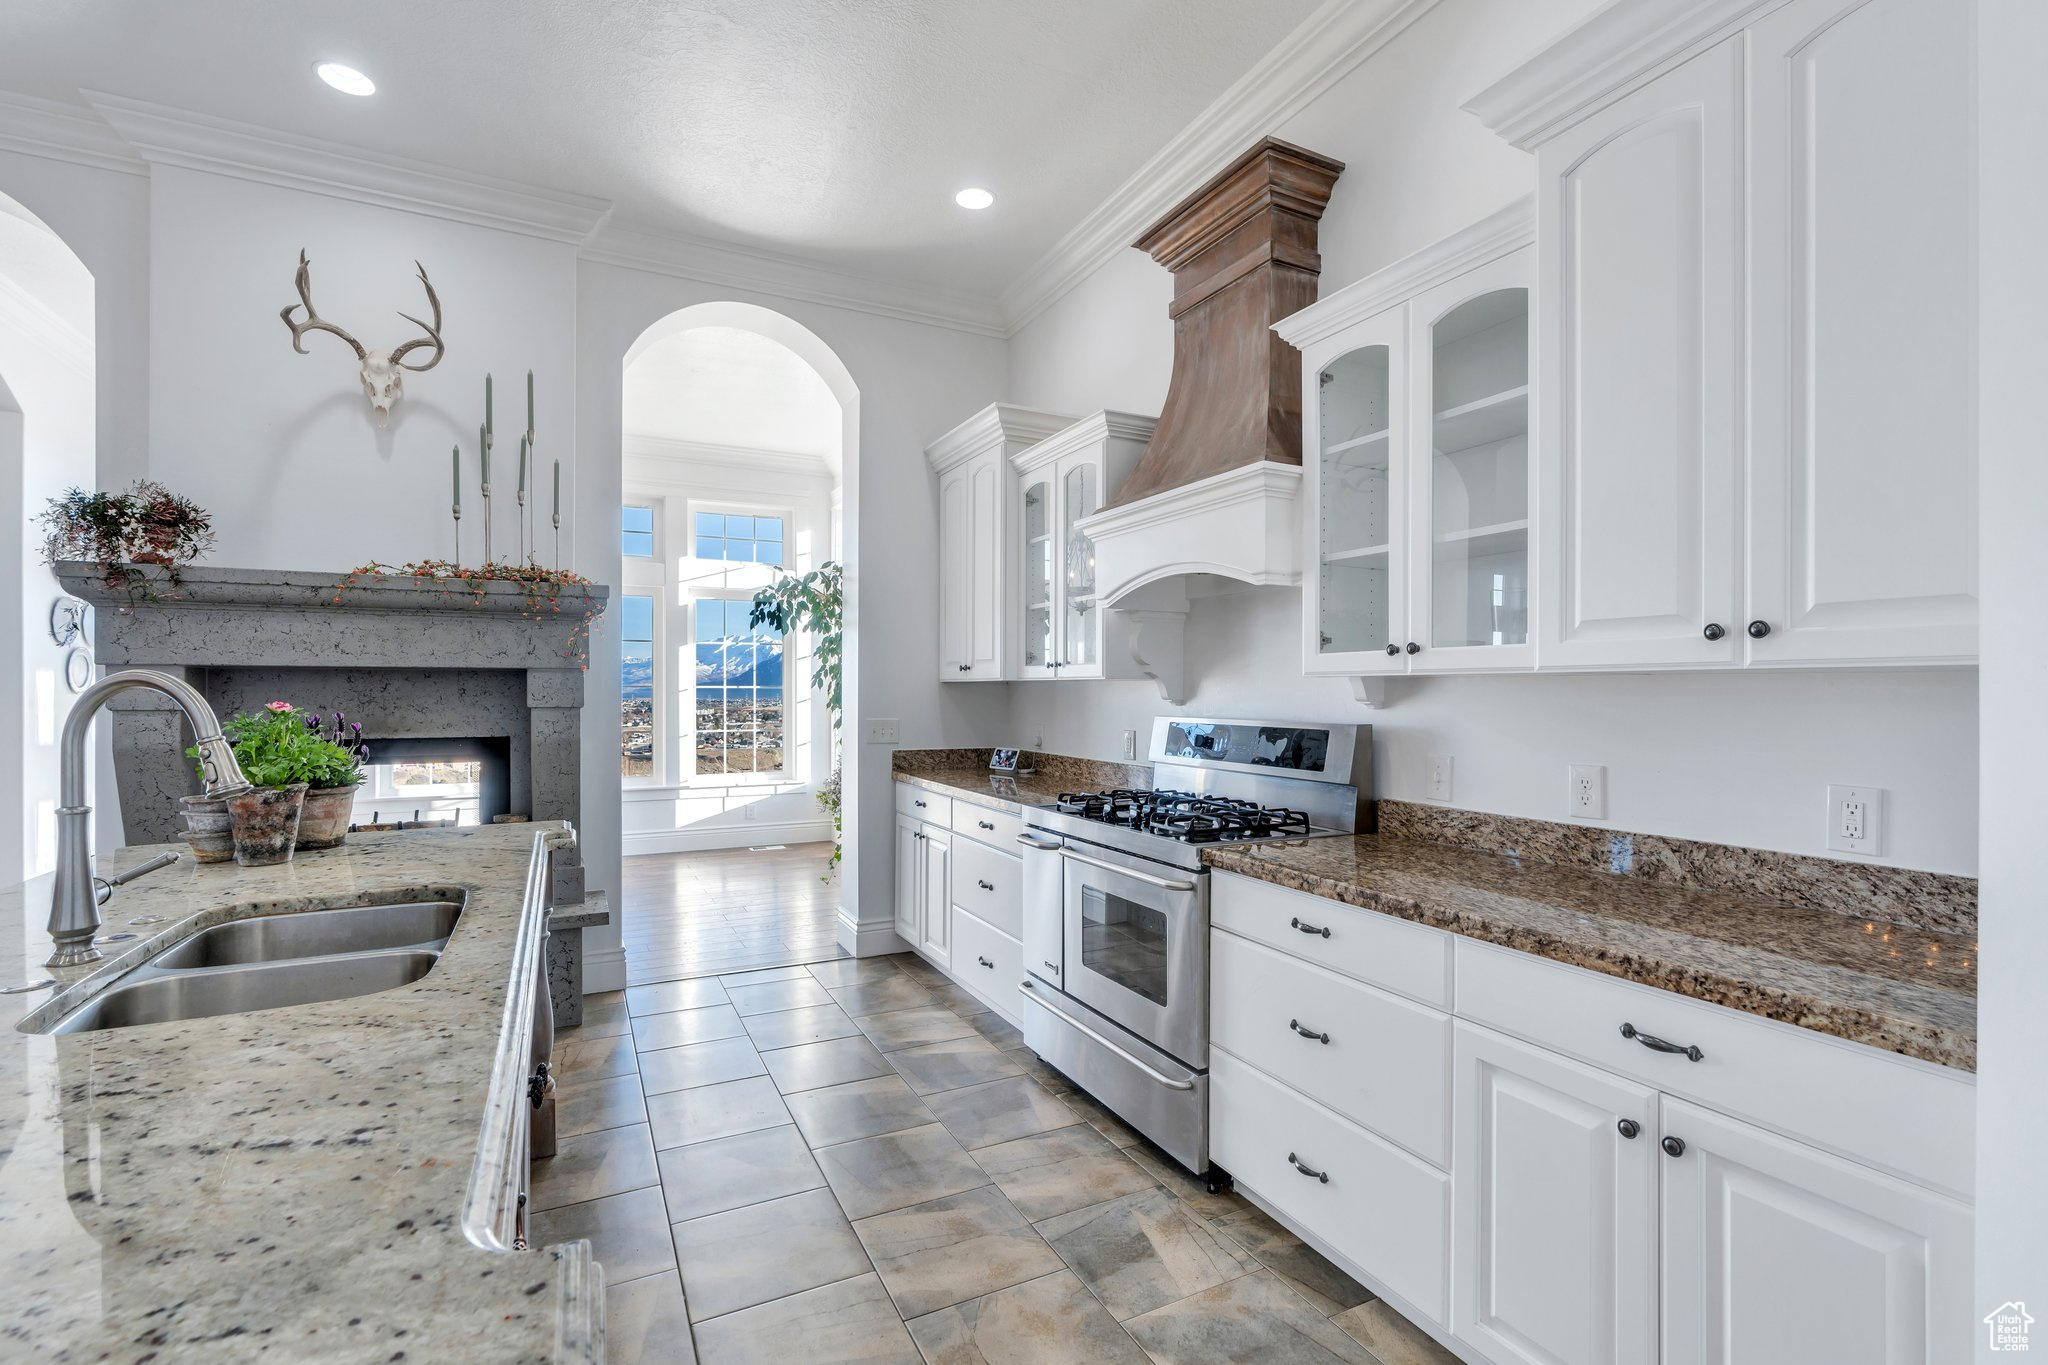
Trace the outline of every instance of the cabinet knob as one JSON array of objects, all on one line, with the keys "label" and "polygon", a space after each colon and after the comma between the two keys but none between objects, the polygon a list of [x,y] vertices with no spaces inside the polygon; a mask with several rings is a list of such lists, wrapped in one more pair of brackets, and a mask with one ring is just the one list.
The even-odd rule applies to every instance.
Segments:
[{"label": "cabinet knob", "polygon": [[1683,1140],[1675,1136],[1668,1136],[1662,1139],[1661,1146],[1663,1151],[1669,1156],[1675,1158],[1683,1156],[1687,1146]]},{"label": "cabinet knob", "polygon": [[972,665],[963,663],[956,666],[958,671],[962,673],[972,672]]},{"label": "cabinet knob", "polygon": [[1422,647],[1417,643],[1412,641],[1407,643],[1405,648],[1407,653],[1411,655],[1419,654]]},{"label": "cabinet knob", "polygon": [[1703,630],[1704,638],[1709,641],[1717,641],[1725,637],[1726,632],[1724,627],[1718,623],[1708,623]]},{"label": "cabinet knob", "polygon": [[1767,637],[1771,632],[1771,627],[1768,622],[1761,620],[1754,620],[1747,625],[1747,633],[1751,638],[1760,639]]},{"label": "cabinet knob", "polygon": [[1629,1118],[1621,1118],[1617,1124],[1617,1129],[1621,1136],[1627,1139],[1634,1139],[1639,1135],[1641,1130],[1640,1125],[1637,1121]]},{"label": "cabinet knob", "polygon": [[1393,643],[1389,643],[1385,648],[1386,654],[1390,656],[1397,656],[1401,653],[1400,645]]}]

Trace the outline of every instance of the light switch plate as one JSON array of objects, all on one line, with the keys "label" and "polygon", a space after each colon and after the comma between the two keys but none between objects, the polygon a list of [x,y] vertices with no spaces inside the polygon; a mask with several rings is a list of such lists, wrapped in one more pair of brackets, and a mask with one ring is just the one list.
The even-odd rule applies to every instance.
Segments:
[{"label": "light switch plate", "polygon": [[897,744],[899,739],[899,725],[897,719],[870,719],[865,723],[864,738],[868,744]]},{"label": "light switch plate", "polygon": [[1885,791],[1881,788],[1840,785],[1831,785],[1827,788],[1828,834],[1827,846],[1830,850],[1878,857],[1883,851]]},{"label": "light switch plate", "polygon": [[1425,783],[1427,800],[1449,802],[1452,798],[1453,757],[1449,755],[1431,754],[1426,757]]},{"label": "light switch plate", "polygon": [[1136,757],[1136,747],[1137,731],[1130,729],[1121,731],[1121,756],[1126,761],[1134,761]]}]

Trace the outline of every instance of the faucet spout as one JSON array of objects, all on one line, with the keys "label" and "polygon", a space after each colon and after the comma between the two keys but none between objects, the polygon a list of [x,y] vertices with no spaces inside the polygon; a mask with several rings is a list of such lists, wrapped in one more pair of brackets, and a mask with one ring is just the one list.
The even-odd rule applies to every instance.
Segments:
[{"label": "faucet spout", "polygon": [[114,694],[137,688],[149,688],[170,697],[184,712],[197,739],[205,791],[210,796],[230,796],[250,789],[211,707],[195,689],[179,679],[153,671],[133,670],[110,674],[79,693],[61,733],[60,806],[56,813],[58,841],[54,894],[48,928],[55,947],[45,967],[75,966],[97,961],[102,956],[92,943],[101,925],[91,871],[90,806],[86,804],[86,741],[94,716]]}]

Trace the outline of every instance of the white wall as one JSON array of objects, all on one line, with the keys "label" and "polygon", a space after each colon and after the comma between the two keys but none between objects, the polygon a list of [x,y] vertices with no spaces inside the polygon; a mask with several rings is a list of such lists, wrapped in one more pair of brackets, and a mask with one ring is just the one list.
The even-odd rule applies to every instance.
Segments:
[{"label": "white wall", "polygon": [[[1294,590],[1251,590],[1197,602],[1188,624],[1188,666],[1196,688],[1185,712],[1346,720],[1375,725],[1375,785],[1382,796],[1421,800],[1423,754],[1453,755],[1455,806],[1562,820],[1568,763],[1608,765],[1610,827],[1823,855],[1825,786],[1832,781],[1881,785],[1891,792],[1888,862],[1956,873],[1976,871],[1976,678],[1973,670],[1798,674],[1472,677],[1394,681],[1382,710],[1360,707],[1341,681],[1304,679],[1300,669],[1300,596]],[[1446,0],[1274,134],[1347,163],[1321,227],[1324,288],[1338,289],[1530,192],[1533,164],[1458,106],[1596,6],[1595,0]],[[1107,407],[1157,414],[1165,396],[1172,349],[1168,273],[1131,249],[1026,326],[1012,341],[1009,400],[1046,410],[1080,412]],[[1013,733],[1057,750],[1114,759],[1120,733],[1170,709],[1147,683],[1016,683]]]},{"label": "white wall", "polygon": [[[2048,1048],[2043,1047],[2041,984],[2048,979],[2048,916],[2043,913],[2048,851],[2034,811],[2040,773],[2048,767],[2048,714],[2041,702],[2048,657],[2038,585],[2048,581],[2048,538],[2041,535],[2041,512],[2048,507],[2048,440],[2039,418],[2040,375],[2048,368],[2048,337],[2038,323],[2048,296],[2048,263],[2039,246],[2039,224],[2048,217],[2048,88],[2040,79],[2038,55],[2048,49],[2048,9],[2034,0],[1983,0],[1979,9],[1981,506],[1983,610],[1982,695],[1984,735],[1978,1085],[1977,1313],[2016,1298],[2033,1306],[2041,1337],[2048,1331],[2048,1169],[2039,1158],[2040,1117],[2048,1095]],[[1981,1334],[1977,1351],[1986,1362],[2010,1358],[1990,1353]]]}]

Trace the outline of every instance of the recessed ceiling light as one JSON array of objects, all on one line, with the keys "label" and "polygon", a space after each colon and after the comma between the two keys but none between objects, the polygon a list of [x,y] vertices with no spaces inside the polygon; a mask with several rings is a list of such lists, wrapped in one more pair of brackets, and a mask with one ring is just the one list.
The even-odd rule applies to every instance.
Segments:
[{"label": "recessed ceiling light", "polygon": [[316,74],[328,85],[343,93],[355,96],[368,96],[374,93],[376,88],[374,82],[360,71],[346,65],[334,62],[320,62],[315,67]]},{"label": "recessed ceiling light", "polygon": [[972,210],[986,209],[994,203],[993,193],[981,188],[966,188],[955,194],[955,202],[961,207]]}]

